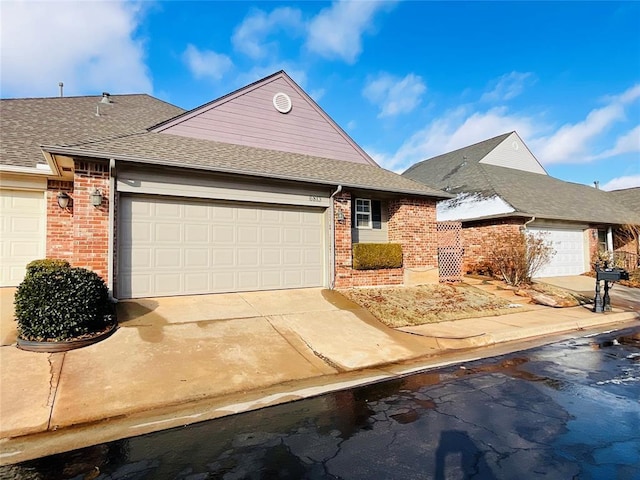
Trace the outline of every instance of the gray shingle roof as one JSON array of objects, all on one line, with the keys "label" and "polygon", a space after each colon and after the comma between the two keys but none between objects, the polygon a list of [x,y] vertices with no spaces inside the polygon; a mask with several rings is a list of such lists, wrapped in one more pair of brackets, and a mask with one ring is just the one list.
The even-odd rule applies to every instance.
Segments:
[{"label": "gray shingle roof", "polygon": [[544,174],[533,173],[515,169],[479,163],[479,161],[510,134],[506,134],[475,145],[420,162],[406,171],[403,175],[436,188],[442,189],[450,193],[476,193],[488,197],[497,195],[514,208],[515,213],[540,218],[579,222],[611,224],[640,223],[640,210],[631,209],[609,192],[602,191],[589,186],[563,181]]},{"label": "gray shingle roof", "polygon": [[291,180],[372,190],[442,198],[451,198],[449,194],[375,166],[266,149],[229,144],[162,133],[145,132],[124,137],[61,147],[57,146],[45,146],[44,149],[53,153],[80,155],[141,163],[192,168],[212,171]]},{"label": "gray shingle roof", "polygon": [[635,212],[640,217],[640,187],[631,188],[611,191],[610,190],[609,195],[613,197],[617,202],[621,204],[626,208]]},{"label": "gray shingle roof", "polygon": [[[169,118],[181,114],[184,110],[145,94],[111,95],[112,104],[100,104],[101,96],[7,99],[0,100],[0,162],[4,165],[35,168],[37,164],[45,163],[40,147],[43,144],[69,145],[98,139],[111,138],[143,130]],[[95,116],[98,107],[101,115]]]}]

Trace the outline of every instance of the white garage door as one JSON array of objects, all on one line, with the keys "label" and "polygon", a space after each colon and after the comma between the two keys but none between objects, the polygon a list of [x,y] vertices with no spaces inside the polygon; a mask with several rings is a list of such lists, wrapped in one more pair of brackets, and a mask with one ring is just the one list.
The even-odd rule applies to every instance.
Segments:
[{"label": "white garage door", "polygon": [[0,189],[0,286],[17,286],[23,279],[26,265],[34,259],[45,258],[45,241],[46,217],[44,192],[22,191],[18,190]]},{"label": "white garage door", "polygon": [[585,272],[585,242],[582,230],[578,230],[530,227],[527,230],[534,233],[540,232],[546,234],[546,239],[551,242],[556,253],[548,264],[540,269],[534,276],[539,277],[552,277],[559,276],[578,275]]},{"label": "white garage door", "polygon": [[323,209],[232,203],[216,203],[148,196],[122,196],[119,212],[120,217],[118,259],[118,297],[125,298],[279,289],[323,286],[325,274]]}]

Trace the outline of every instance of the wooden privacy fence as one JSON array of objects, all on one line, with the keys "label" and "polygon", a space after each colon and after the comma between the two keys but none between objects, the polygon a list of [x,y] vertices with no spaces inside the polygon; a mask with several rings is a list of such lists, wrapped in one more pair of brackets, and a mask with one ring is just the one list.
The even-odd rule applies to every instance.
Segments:
[{"label": "wooden privacy fence", "polygon": [[461,236],[462,228],[461,222],[451,221],[437,222],[438,257],[439,275],[439,282],[456,282],[462,280],[463,249]]}]

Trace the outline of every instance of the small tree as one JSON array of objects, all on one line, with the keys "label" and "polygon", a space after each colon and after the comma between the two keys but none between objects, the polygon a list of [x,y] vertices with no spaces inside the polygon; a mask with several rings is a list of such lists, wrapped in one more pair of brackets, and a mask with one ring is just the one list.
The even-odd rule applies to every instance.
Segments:
[{"label": "small tree", "polygon": [[525,283],[530,283],[532,276],[548,263],[555,253],[544,233],[517,232],[505,235],[496,233],[489,235],[486,242],[487,247],[493,249],[489,254],[490,268],[493,274],[502,278],[507,284],[515,286]]}]

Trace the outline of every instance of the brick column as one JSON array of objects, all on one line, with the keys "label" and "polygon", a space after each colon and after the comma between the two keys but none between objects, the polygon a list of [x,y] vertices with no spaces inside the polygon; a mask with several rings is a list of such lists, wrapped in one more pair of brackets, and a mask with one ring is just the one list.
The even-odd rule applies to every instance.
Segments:
[{"label": "brick column", "polygon": [[[93,270],[106,281],[108,281],[109,218],[108,206],[109,190],[109,181],[108,164],[82,161],[75,161],[74,185],[73,265],[87,268]],[[92,206],[90,195],[96,188],[101,191],[103,198],[102,204],[97,207]]]},{"label": "brick column", "polygon": [[[333,220],[334,224],[335,246],[335,288],[348,288],[352,286],[351,268],[352,264],[351,209],[351,194],[348,192],[343,192],[334,197],[333,201],[334,209],[334,216]],[[343,220],[339,220],[339,212],[342,212]]]},{"label": "brick column", "polygon": [[65,260],[73,263],[73,203],[71,202],[70,207],[66,209],[61,209],[58,204],[57,199],[58,193],[63,192],[67,193],[73,200],[74,195],[73,190],[73,182],[69,181],[63,181],[49,180],[47,188],[46,204],[47,214],[46,237],[46,258]]},{"label": "brick column", "polygon": [[389,202],[388,238],[390,243],[398,243],[402,245],[403,251],[403,268],[430,267],[438,267],[437,256],[436,205],[435,200],[419,198],[400,198]]}]

